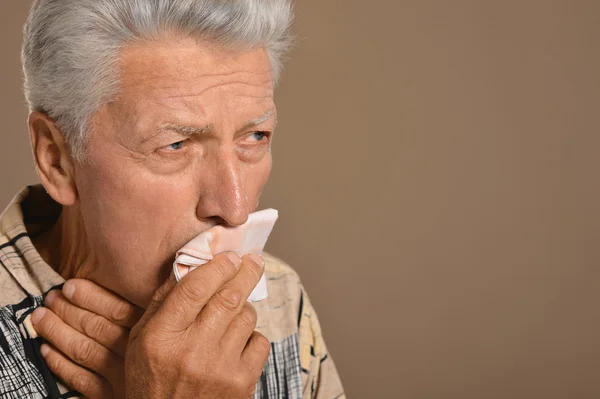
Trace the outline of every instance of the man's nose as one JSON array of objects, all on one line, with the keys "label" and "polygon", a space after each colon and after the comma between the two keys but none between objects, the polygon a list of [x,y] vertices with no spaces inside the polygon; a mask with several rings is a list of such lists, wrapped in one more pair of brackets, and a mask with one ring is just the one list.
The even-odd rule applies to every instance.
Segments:
[{"label": "man's nose", "polygon": [[221,154],[221,157],[215,157],[210,167],[202,171],[202,177],[200,180],[202,185],[200,198],[197,209],[197,215],[199,219],[208,219],[217,220],[219,224],[225,224],[231,226],[237,226],[245,223],[248,218],[249,212],[248,199],[239,160],[235,154]]}]

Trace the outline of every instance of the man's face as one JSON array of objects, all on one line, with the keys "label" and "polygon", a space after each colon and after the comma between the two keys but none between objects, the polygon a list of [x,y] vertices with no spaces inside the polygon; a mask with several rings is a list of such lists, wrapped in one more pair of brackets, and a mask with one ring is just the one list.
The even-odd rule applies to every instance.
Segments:
[{"label": "man's face", "polygon": [[121,59],[121,81],[119,95],[114,101],[100,109],[92,121],[93,130],[88,145],[89,162],[77,165],[75,172],[82,223],[95,268],[81,274],[145,307],[154,292],[168,276],[175,252],[192,238],[216,224],[241,225],[256,207],[271,170],[270,140],[276,121],[271,67],[264,49],[247,52],[227,52],[212,46],[201,45],[191,40],[174,40],[162,43],[146,43],[126,48]]}]

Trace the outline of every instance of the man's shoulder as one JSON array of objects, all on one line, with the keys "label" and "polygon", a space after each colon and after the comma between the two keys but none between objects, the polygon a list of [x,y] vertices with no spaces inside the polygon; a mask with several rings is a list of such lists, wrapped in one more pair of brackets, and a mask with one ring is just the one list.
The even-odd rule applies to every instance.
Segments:
[{"label": "man's shoulder", "polygon": [[[65,281],[42,259],[31,241],[30,234],[35,235],[48,220],[54,220],[59,211],[54,204],[42,206],[51,200],[41,185],[36,186],[29,186],[20,191],[0,215],[0,306],[15,305],[30,297],[38,297],[53,287]],[[49,218],[49,209],[53,212]]]},{"label": "man's shoulder", "polygon": [[298,315],[301,305],[303,288],[298,275],[294,269],[282,260],[268,253],[263,253],[263,257],[265,261],[265,276],[267,280],[268,294],[268,298],[262,301],[253,304],[258,314],[257,330],[263,333],[273,342],[278,342],[298,332]]},{"label": "man's shoulder", "polygon": [[265,261],[265,274],[267,281],[269,295],[269,299],[267,302],[274,306],[284,306],[290,308],[297,308],[302,295],[303,287],[298,273],[288,264],[279,258],[267,253],[263,253],[263,257]]},{"label": "man's shoulder", "polygon": [[288,264],[284,261],[277,257],[269,253],[263,252],[263,257],[265,261],[265,272],[267,275],[267,277],[281,277],[285,276],[299,283],[300,282],[300,278],[297,272]]}]

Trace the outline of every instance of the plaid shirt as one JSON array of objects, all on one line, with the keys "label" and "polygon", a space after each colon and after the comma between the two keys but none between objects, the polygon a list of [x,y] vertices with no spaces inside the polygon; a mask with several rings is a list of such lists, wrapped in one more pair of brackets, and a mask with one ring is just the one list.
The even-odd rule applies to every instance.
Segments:
[{"label": "plaid shirt", "polygon": [[[30,316],[34,309],[42,305],[44,295],[63,284],[65,280],[42,259],[31,242],[31,238],[50,228],[57,221],[61,208],[45,192],[41,186],[31,186],[20,192],[0,217],[0,399],[17,398],[78,398],[80,394],[63,385],[50,371],[44,362],[39,350],[42,340],[31,325]],[[265,253],[265,272],[267,277],[269,293],[268,299],[254,304],[258,314],[257,329],[271,340],[271,353],[257,386],[255,398],[314,398],[323,399],[346,398],[334,364],[326,349],[316,314],[296,273],[287,264]]]}]

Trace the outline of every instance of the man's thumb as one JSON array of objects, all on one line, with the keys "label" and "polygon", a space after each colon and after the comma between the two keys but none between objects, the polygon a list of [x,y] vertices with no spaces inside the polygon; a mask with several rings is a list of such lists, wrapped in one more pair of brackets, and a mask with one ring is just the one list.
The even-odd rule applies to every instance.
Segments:
[{"label": "man's thumb", "polygon": [[130,340],[134,339],[138,335],[139,331],[143,328],[154,315],[162,305],[164,301],[168,296],[176,285],[177,281],[175,276],[172,271],[169,277],[156,291],[152,298],[151,302],[144,313],[140,320],[134,327],[131,331]]}]

